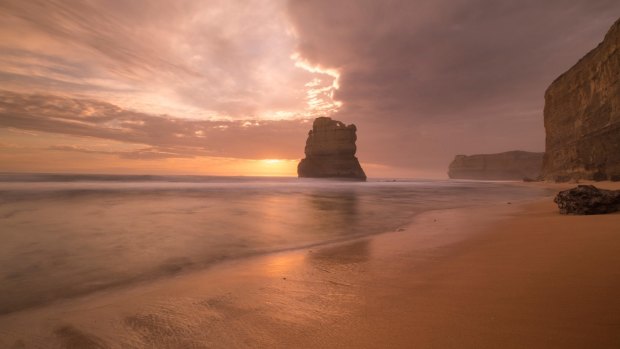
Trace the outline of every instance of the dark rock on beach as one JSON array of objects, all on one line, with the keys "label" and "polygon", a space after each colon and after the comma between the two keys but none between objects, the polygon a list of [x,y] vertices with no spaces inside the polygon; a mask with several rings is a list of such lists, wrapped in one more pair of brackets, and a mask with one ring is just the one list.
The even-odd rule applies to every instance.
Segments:
[{"label": "dark rock on beach", "polygon": [[590,185],[578,185],[578,187],[559,192],[554,201],[558,206],[561,214],[587,215],[611,213],[620,210],[620,190],[610,190],[600,189]]}]

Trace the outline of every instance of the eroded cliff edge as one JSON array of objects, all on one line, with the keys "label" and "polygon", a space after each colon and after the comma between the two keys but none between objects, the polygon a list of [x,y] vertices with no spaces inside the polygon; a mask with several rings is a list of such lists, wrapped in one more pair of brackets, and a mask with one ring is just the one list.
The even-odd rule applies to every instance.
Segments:
[{"label": "eroded cliff edge", "polygon": [[575,65],[555,80],[546,91],[545,97],[544,120],[546,135],[546,151],[542,175],[546,180],[563,181],[583,179],[594,180],[620,180],[620,20],[618,20],[607,33],[602,43],[584,57]]},{"label": "eroded cliff edge", "polygon": [[535,179],[540,175],[543,159],[543,153],[520,151],[510,151],[496,154],[457,155],[449,166],[448,174],[451,179],[497,180],[512,180]]},{"label": "eroded cliff edge", "polygon": [[298,166],[298,177],[323,178],[346,178],[360,180],[366,180],[366,176],[358,160],[355,156],[356,150],[356,126],[352,124],[348,126],[339,121],[333,120],[328,117],[319,117],[314,120],[313,127],[309,132],[305,148],[305,158],[301,160]]}]

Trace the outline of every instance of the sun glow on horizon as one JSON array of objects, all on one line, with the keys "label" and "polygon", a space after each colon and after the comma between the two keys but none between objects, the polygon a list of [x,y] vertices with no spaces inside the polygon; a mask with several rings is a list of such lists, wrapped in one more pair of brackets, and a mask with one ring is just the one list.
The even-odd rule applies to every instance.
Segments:
[{"label": "sun glow on horizon", "polygon": [[262,161],[267,164],[277,164],[283,161],[287,161],[286,160],[276,159],[263,159]]},{"label": "sun glow on horizon", "polygon": [[282,159],[268,158],[270,159],[252,160],[249,161],[247,171],[260,176],[296,176],[297,174],[296,169],[298,160],[294,159]]}]

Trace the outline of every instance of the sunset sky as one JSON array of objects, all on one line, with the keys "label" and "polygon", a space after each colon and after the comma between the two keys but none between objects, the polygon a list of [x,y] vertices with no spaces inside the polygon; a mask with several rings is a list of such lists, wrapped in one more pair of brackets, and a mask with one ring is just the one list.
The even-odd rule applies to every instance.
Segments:
[{"label": "sunset sky", "polygon": [[295,175],[297,162],[302,158],[307,133],[316,116],[328,116],[358,125],[358,156],[369,177],[446,177],[447,166],[455,155],[515,150],[544,151],[544,132],[542,114],[544,90],[554,79],[601,42],[606,31],[620,15],[620,0],[373,0],[242,0],[92,0],[88,1],[28,0],[1,0],[0,11],[0,172],[54,172],[229,175]]}]

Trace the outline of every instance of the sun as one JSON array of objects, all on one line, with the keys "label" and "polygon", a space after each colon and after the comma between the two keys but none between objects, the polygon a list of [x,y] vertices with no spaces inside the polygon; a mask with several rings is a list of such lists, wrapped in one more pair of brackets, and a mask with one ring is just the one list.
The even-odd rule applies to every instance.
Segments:
[{"label": "sun", "polygon": [[248,169],[247,173],[252,173],[253,175],[264,176],[295,176],[297,173],[296,169],[298,160],[290,159],[275,159],[271,158],[269,159],[265,159],[253,160],[253,164]]},{"label": "sun", "polygon": [[272,165],[280,163],[284,161],[280,159],[262,159],[264,160],[260,160],[265,164]]}]

